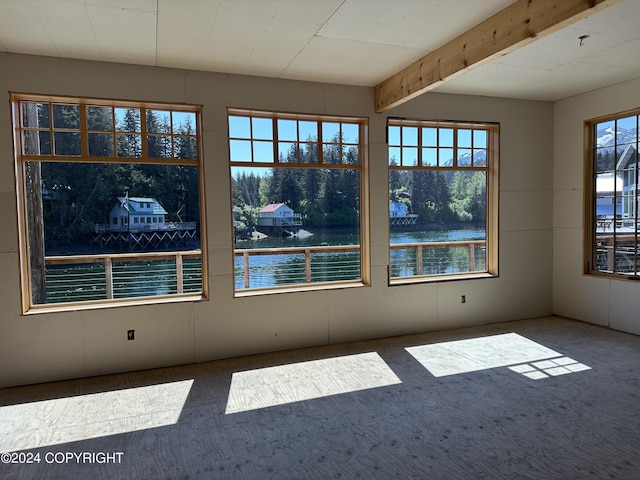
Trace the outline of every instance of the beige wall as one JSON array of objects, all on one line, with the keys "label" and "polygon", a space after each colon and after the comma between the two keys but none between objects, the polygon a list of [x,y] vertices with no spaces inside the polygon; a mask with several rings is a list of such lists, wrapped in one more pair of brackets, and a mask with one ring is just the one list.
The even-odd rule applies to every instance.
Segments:
[{"label": "beige wall", "polygon": [[[0,90],[5,94],[5,113],[0,115],[0,196],[3,228],[0,234],[0,269],[2,275],[0,327],[0,386],[6,386],[179,364],[292,348],[549,315],[551,311],[552,243],[552,159],[553,105],[549,103],[435,94],[427,94],[384,114],[373,113],[373,89],[198,72],[0,54]],[[8,95],[9,91],[203,104],[204,143],[208,232],[210,301],[141,306],[21,316],[20,309],[13,163]],[[241,298],[233,298],[232,244],[225,108],[229,106],[315,114],[338,114],[367,116],[370,120],[372,287]],[[392,287],[387,286],[388,197],[385,134],[386,115],[431,119],[490,121],[501,123],[500,245],[500,278]],[[136,329],[136,341],[126,341],[126,329]],[[466,295],[467,303],[459,302],[462,294]]]},{"label": "beige wall", "polygon": [[557,102],[555,106],[554,155],[554,213],[553,217],[554,239],[553,309],[554,313],[581,320],[609,326],[613,328],[638,334],[640,330],[639,314],[640,310],[640,284],[628,281],[596,278],[582,274],[583,168],[583,130],[584,120],[624,111],[640,106],[640,78]]}]

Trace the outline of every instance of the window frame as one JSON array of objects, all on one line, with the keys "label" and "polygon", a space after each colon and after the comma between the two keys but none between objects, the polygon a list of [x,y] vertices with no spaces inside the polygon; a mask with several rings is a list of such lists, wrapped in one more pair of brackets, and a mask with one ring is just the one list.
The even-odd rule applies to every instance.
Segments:
[{"label": "window frame", "polygon": [[[486,172],[486,219],[485,230],[486,268],[482,271],[450,273],[424,274],[402,277],[391,277],[391,251],[394,244],[391,243],[391,228],[388,222],[389,236],[388,282],[390,286],[399,285],[499,277],[499,167],[500,123],[494,122],[427,120],[389,117],[386,124],[388,181],[392,170],[403,171],[469,172],[478,171]],[[420,132],[422,128],[453,129],[452,146],[446,145],[441,148],[452,149],[454,165],[448,166],[438,165],[439,160],[433,165],[423,165],[423,150],[433,147],[423,143],[423,136]],[[458,137],[457,130],[483,130],[487,131],[486,166],[464,165],[457,165]],[[416,127],[418,131],[415,145],[409,146],[416,149],[416,165],[403,165],[401,158],[397,166],[390,165],[390,148],[397,146],[402,153],[402,139],[399,145],[390,146],[389,131],[390,126],[405,127]],[[473,139],[472,146],[463,148],[473,152]],[[440,149],[439,136],[435,148]],[[387,205],[392,200],[387,193]],[[436,158],[440,157],[438,151]]]},{"label": "window frame", "polygon": [[[640,210],[639,167],[640,157],[640,107],[584,120],[583,170],[584,174],[583,187],[583,274],[598,277],[626,281],[639,281],[640,277],[637,273],[640,262],[640,254],[637,249],[640,244]],[[635,142],[627,143],[617,143],[617,128],[613,145],[599,148],[610,148],[614,151],[613,178],[614,189],[612,198],[613,214],[612,219],[605,219],[603,224],[598,218],[597,203],[598,196],[597,185],[598,174],[597,159],[598,150],[597,139],[597,125],[602,123],[615,122],[635,116],[636,137]],[[623,204],[629,197],[623,189],[618,191],[617,164],[620,160],[618,156],[618,149],[630,145],[635,145],[635,191],[631,198],[635,200],[634,217],[624,217],[623,213],[624,209]],[[617,235],[624,236],[624,232],[618,234],[618,228],[624,226],[625,221],[632,221],[636,228],[633,233],[635,248],[634,261],[636,273],[616,272],[616,251]],[[614,255],[607,253],[608,265],[613,264],[613,268],[608,270],[597,269],[598,228],[603,228],[603,234],[609,220],[611,222],[613,247]],[[623,169],[622,173],[626,176],[629,172]],[[622,210],[618,219],[617,215],[618,209]]]},{"label": "window frame", "polygon": [[[202,144],[202,105],[154,102],[116,100],[95,98],[10,92],[12,123],[17,216],[18,248],[22,315],[115,307],[122,306],[201,301],[209,298],[207,239],[203,149]],[[200,292],[170,294],[49,303],[33,303],[32,294],[27,207],[28,203],[25,178],[25,166],[30,162],[102,163],[184,165],[197,167],[200,226],[199,230],[202,288]],[[54,127],[52,117],[48,127],[23,127],[20,108],[22,103],[39,103],[51,105],[50,110],[55,104],[79,106],[79,126],[77,130],[80,140],[80,154],[56,154],[53,142],[50,154],[26,154],[23,149],[23,132],[28,130],[49,131],[51,139],[59,129]],[[114,150],[111,156],[89,155],[89,134],[97,132],[88,128],[87,119],[87,107],[101,107],[116,108],[137,109],[141,112],[140,129],[142,152],[140,157],[120,157],[116,151],[117,135],[123,133],[117,130],[115,120],[111,130],[98,133],[114,133]],[[171,151],[173,156],[166,158],[149,157],[146,153],[148,148],[148,139],[155,132],[147,133],[145,117],[147,110],[158,110],[176,112],[186,112],[195,114],[194,134],[188,137],[195,137],[197,159],[175,158],[173,145]],[[117,255],[135,260],[136,252]],[[176,134],[172,130],[171,139],[186,135]],[[53,260],[62,258],[53,256]]]},{"label": "window frame", "polygon": [[[360,278],[355,280],[346,280],[311,282],[263,287],[236,289],[235,282],[235,260],[236,254],[235,239],[232,238],[233,251],[232,264],[234,271],[234,298],[271,294],[315,291],[370,286],[371,282],[370,249],[369,191],[369,117],[340,115],[293,113],[231,107],[227,107],[227,128],[229,177],[231,198],[230,205],[233,211],[233,182],[232,167],[266,168],[321,169],[337,170],[342,169],[358,170],[360,187],[359,245],[352,245],[360,250]],[[348,164],[324,163],[322,145],[335,143],[323,141],[321,122],[358,124],[358,143],[340,141],[339,145],[357,145],[359,149],[359,165]],[[253,137],[252,133],[247,137],[235,137],[231,135],[229,121],[230,116],[238,116],[270,120],[272,124],[272,140],[267,140]],[[278,135],[277,124],[279,120],[293,120],[299,122],[318,122],[318,136],[316,142],[309,142],[298,134],[297,140],[281,139]],[[288,143],[295,144],[314,144],[318,146],[318,163],[286,162],[279,162],[279,143]],[[232,161],[231,143],[234,139],[252,142],[252,159],[248,161]],[[273,142],[273,162],[255,161],[253,145],[254,140],[260,143]],[[234,235],[233,221],[235,216],[231,214],[232,224],[231,235]],[[250,130],[253,131],[253,122],[250,120]]]}]

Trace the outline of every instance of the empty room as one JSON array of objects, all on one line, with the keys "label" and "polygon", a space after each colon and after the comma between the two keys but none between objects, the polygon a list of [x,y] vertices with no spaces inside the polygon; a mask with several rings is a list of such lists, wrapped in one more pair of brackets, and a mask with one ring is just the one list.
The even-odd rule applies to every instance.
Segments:
[{"label": "empty room", "polygon": [[4,227],[0,233],[0,479],[324,479],[328,478],[505,479],[640,479],[640,282],[639,140],[640,100],[640,3],[636,0],[193,0],[2,0],[0,8],[0,209]]}]

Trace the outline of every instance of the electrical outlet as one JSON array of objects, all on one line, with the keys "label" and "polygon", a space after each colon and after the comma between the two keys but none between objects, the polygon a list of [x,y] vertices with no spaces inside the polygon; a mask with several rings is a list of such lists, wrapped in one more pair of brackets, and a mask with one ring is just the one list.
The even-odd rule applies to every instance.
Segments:
[{"label": "electrical outlet", "polygon": [[461,298],[461,303],[466,303],[466,295],[462,295]]},{"label": "electrical outlet", "polygon": [[127,339],[130,340],[134,340],[135,338],[135,330],[128,330],[127,333]]}]

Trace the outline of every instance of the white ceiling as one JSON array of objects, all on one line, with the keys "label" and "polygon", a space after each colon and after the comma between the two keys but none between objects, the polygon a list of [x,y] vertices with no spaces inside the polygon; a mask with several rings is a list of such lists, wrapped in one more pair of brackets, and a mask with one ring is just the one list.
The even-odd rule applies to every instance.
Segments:
[{"label": "white ceiling", "polygon": [[[353,85],[374,86],[404,67],[512,3],[514,0],[152,0],[0,0],[0,51],[17,53],[232,73]],[[623,0],[615,5],[509,54],[448,80],[434,91],[544,100],[555,100],[640,76],[640,0]],[[589,36],[580,47],[579,37],[583,35]]]}]

